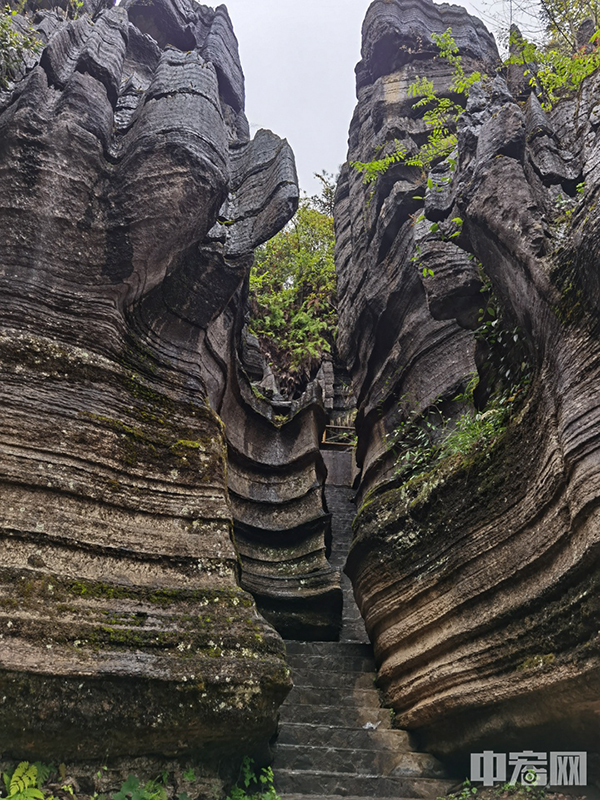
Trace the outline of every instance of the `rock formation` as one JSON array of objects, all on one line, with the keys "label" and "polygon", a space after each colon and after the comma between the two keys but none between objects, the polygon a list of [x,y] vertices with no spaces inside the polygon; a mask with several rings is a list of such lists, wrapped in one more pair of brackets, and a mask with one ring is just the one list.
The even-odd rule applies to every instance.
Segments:
[{"label": "rock formation", "polygon": [[[326,467],[319,447],[329,413],[346,425],[350,392],[327,363],[299,400],[283,400],[246,325],[247,281],[254,248],[279,231],[296,209],[299,190],[290,146],[267,130],[250,139],[236,41],[224,5],[215,10],[183,0],[129,0],[117,8],[89,0],[76,20],[28,1],[43,47],[0,94],[0,453],[0,639],[0,750],[5,756],[129,763],[133,758],[201,759],[208,790],[218,762],[264,751],[290,683],[279,632],[297,638],[334,639],[340,627],[340,579],[329,563],[330,520],[323,494]],[[597,632],[598,544],[598,279],[595,261],[600,237],[597,97],[600,77],[588,77],[578,97],[564,100],[548,115],[526,91],[520,70],[496,78],[497,49],[485,26],[458,7],[417,0],[374,0],[365,20],[348,160],[367,162],[400,146],[415,154],[428,131],[407,90],[418,75],[430,78],[438,95],[447,93],[453,69],[430,38],[451,27],[466,73],[478,69],[490,76],[472,89],[459,125],[456,151],[427,174],[398,160],[370,186],[348,166],[338,185],[336,215],[340,318],[339,354],[352,378],[358,409],[359,512],[347,567],[374,646],[381,685],[401,727],[413,730],[424,747],[461,765],[472,748],[590,749],[598,731],[597,697],[600,684]],[[493,435],[430,464],[431,451],[477,412],[479,420],[499,419]]]},{"label": "rock formation", "polygon": [[[243,584],[266,604],[275,592],[292,607],[280,628],[306,615],[308,628],[336,624],[323,598],[339,603],[339,581],[325,560],[327,517],[322,500],[323,466],[317,449],[325,419],[315,389],[279,428],[271,420],[274,408],[254,397],[243,363],[244,288],[255,247],[275,234],[293,214],[299,197],[293,156],[287,143],[266,130],[251,139],[244,111],[244,84],[235,37],[224,5],[214,10],[185,0],[132,0],[112,9],[86,1],[85,13],[71,21],[57,11],[36,11],[33,21],[45,45],[0,96],[0,389],[1,509],[0,522],[0,751],[6,756],[65,760],[196,756],[216,767],[219,754],[242,755],[260,751],[274,731],[277,709],[291,685],[281,640],[239,584],[239,557],[232,536],[234,516],[244,568]],[[267,520],[264,507],[280,509]],[[267,551],[272,563],[261,569]]]},{"label": "rock formation", "polygon": [[[345,166],[337,192],[336,225],[340,305],[339,353],[352,373],[358,404],[359,511],[347,568],[375,650],[380,684],[396,714],[396,725],[415,732],[424,747],[467,768],[472,748],[593,750],[599,740],[598,696],[600,677],[597,633],[599,516],[598,385],[599,375],[597,250],[600,238],[597,98],[600,76],[588,77],[578,97],[562,101],[551,113],[544,113],[534,95],[519,104],[497,70],[498,56],[491,34],[462,8],[419,0],[375,0],[364,19],[362,60],[357,67],[357,105],[349,134],[349,161],[369,162],[393,151],[395,140],[413,154],[428,132],[408,88],[418,75],[431,79],[438,94],[447,93],[453,67],[440,56],[430,34],[451,28],[467,74],[477,68],[490,77],[473,88],[459,123],[457,151],[426,174],[400,160],[368,186],[358,171]],[[403,479],[402,465],[424,453],[414,442],[437,442],[466,415],[493,413],[490,399],[501,395],[513,410],[505,431],[490,446],[480,443],[469,457],[450,456]],[[467,386],[478,369],[479,381],[472,404]]]}]

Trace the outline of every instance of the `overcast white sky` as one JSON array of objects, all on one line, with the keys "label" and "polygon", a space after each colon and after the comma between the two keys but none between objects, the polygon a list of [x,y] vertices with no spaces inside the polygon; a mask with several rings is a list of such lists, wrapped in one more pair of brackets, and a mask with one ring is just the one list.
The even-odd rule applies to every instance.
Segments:
[{"label": "overcast white sky", "polygon": [[[319,183],[311,176],[324,169],[333,174],[346,157],[348,129],[355,103],[354,68],[360,57],[361,25],[371,0],[225,0],[239,44],[241,60],[246,80],[246,111],[253,133],[260,127],[268,128],[289,141],[295,153],[301,188],[311,195],[319,191]],[[495,16],[506,16],[507,0],[466,0],[463,5],[483,19],[492,31]],[[212,6],[211,0],[202,0]]]}]

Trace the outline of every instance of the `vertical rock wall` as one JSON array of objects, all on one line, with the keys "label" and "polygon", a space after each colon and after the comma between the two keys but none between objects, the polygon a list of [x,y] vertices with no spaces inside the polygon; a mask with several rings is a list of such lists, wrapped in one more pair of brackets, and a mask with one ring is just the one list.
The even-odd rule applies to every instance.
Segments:
[{"label": "vertical rock wall", "polygon": [[[599,525],[598,414],[598,151],[596,107],[599,76],[588,77],[579,95],[545,115],[535,97],[517,103],[502,77],[496,77],[497,51],[485,27],[461,8],[418,0],[375,0],[363,25],[363,57],[357,68],[358,105],[350,128],[349,160],[369,161],[393,151],[395,139],[413,154],[428,134],[407,88],[417,76],[428,76],[439,94],[447,91],[452,68],[440,58],[429,34],[451,28],[467,73],[477,68],[491,77],[472,90],[459,126],[457,151],[426,175],[398,161],[373,185],[364,185],[358,172],[346,166],[338,188],[336,211],[337,259],[340,290],[340,353],[352,372],[357,396],[361,503],[347,569],[374,645],[381,683],[399,726],[415,730],[424,746],[468,768],[468,752],[476,749],[595,749],[600,728],[597,705],[600,678],[597,630]],[[469,459],[454,457],[406,482],[399,475],[399,454],[410,442],[391,447],[389,437],[403,424],[449,430],[468,406],[465,388],[477,368],[481,379],[473,400],[482,415],[495,385],[503,380],[498,368],[501,362],[520,376],[519,397],[505,433],[491,449],[480,445]],[[502,356],[476,331],[491,288],[501,309],[497,325],[505,333]]]},{"label": "vertical rock wall", "polygon": [[[9,756],[49,759],[106,759],[147,755],[181,757],[192,753],[216,767],[220,753],[241,756],[265,745],[275,726],[277,708],[291,686],[280,638],[258,613],[252,597],[240,588],[238,555],[232,539],[233,511],[227,488],[227,440],[218,410],[231,430],[229,447],[237,446],[234,394],[243,284],[256,246],[276,233],[295,211],[298,193],[293,156],[286,142],[263,130],[251,141],[243,110],[244,87],[235,38],[224,5],[215,10],[181,0],[133,1],[112,9],[88,10],[72,22],[53,12],[39,12],[34,20],[47,45],[0,98],[0,452],[0,751]],[[242,435],[239,453],[252,452]]]}]

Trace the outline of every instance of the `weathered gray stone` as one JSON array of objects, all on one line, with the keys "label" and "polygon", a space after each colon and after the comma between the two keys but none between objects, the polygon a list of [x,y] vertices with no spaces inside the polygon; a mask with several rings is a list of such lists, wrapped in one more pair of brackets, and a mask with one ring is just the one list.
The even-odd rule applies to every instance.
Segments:
[{"label": "weathered gray stone", "polygon": [[[598,398],[598,209],[597,75],[587,78],[576,101],[564,100],[547,116],[532,97],[523,111],[500,78],[474,87],[459,124],[456,172],[436,164],[422,206],[415,213],[405,198],[423,193],[423,178],[399,162],[372,187],[363,187],[359,173],[346,167],[338,186],[336,212],[340,323],[339,350],[352,373],[358,404],[359,511],[347,569],[374,645],[380,683],[400,725],[418,734],[420,745],[467,768],[473,747],[507,751],[535,746],[539,749],[594,749],[600,727],[596,698],[600,683],[599,654],[594,622],[598,612]],[[492,40],[462,9],[409,0],[372,3],[363,28],[363,59],[358,70],[358,104],[350,129],[349,161],[375,159],[374,146],[419,135],[406,90],[412,74],[441,78],[429,32],[451,27],[467,66],[485,71],[496,56]],[[403,486],[389,436],[405,420],[453,419],[465,410],[455,398],[478,366],[480,381],[475,397],[481,411],[498,376],[492,348],[472,333],[487,305],[473,257],[477,258],[501,308],[500,325],[511,334],[506,358],[527,361],[531,387],[495,450],[481,450],[469,460],[447,459],[444,467]],[[437,197],[436,184],[446,176],[452,177]]]},{"label": "weathered gray stone", "polygon": [[[257,612],[253,598],[238,585],[239,557],[233,541],[233,510],[227,487],[227,438],[217,412],[226,415],[223,399],[237,384],[235,355],[244,309],[240,298],[256,244],[274,235],[294,211],[299,194],[289,145],[268,131],[250,141],[243,112],[243,83],[235,39],[225,10],[164,0],[139,8],[133,3],[71,21],[43,13],[38,20],[49,40],[37,63],[3,95],[0,117],[0,405],[1,494],[0,533],[0,748],[5,756],[80,761],[113,759],[200,757],[215,780],[218,759],[263,751],[276,725],[277,708],[291,686],[281,639]],[[222,207],[232,191],[236,196],[232,225],[220,225]],[[314,446],[312,433],[299,448],[304,459]],[[323,516],[322,503],[309,513]]]}]

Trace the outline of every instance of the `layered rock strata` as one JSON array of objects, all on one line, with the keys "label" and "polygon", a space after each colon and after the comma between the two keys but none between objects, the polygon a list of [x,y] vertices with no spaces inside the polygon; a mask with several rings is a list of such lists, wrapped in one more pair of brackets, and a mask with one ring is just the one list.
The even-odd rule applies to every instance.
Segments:
[{"label": "layered rock strata", "polygon": [[[276,233],[296,210],[298,191],[293,156],[286,142],[263,130],[251,141],[244,112],[244,83],[228,12],[177,0],[134,3],[89,12],[70,22],[56,12],[38,12],[34,22],[47,44],[0,97],[0,404],[1,493],[0,530],[0,749],[6,756],[50,759],[106,759],[147,755],[177,757],[194,754],[216,767],[219,755],[258,752],[273,732],[278,707],[291,686],[281,639],[257,612],[253,598],[239,586],[239,558],[232,537],[234,509],[227,492],[227,440],[218,411],[234,429],[235,354],[239,345],[241,294],[254,247]],[[309,461],[310,445],[297,441],[298,457]],[[241,440],[240,453],[253,455],[252,443]]]},{"label": "layered rock strata", "polygon": [[284,400],[281,396],[265,394],[265,377],[269,377],[269,370],[264,358],[242,325],[245,305],[242,297],[237,297],[228,311],[229,320],[237,320],[230,342],[242,342],[220,358],[222,386],[226,387],[217,407],[226,427],[228,461],[228,485],[234,519],[235,539],[241,562],[241,583],[255,598],[261,612],[285,638],[327,640],[338,638],[342,602],[339,573],[327,560],[331,547],[331,518],[324,499],[324,484],[327,471],[319,448],[327,420],[325,406],[330,389],[321,378],[311,382],[298,400]]},{"label": "layered rock strata", "polygon": [[[437,94],[447,94],[452,71],[430,38],[451,26],[467,74],[475,68],[491,76],[472,90],[459,124],[457,150],[426,175],[398,160],[374,184],[364,185],[358,171],[346,166],[337,190],[336,221],[340,322],[338,349],[352,373],[358,404],[360,506],[347,568],[375,650],[380,683],[401,727],[417,732],[422,745],[441,756],[457,759],[466,770],[472,749],[594,750],[600,728],[597,701],[600,678],[597,630],[599,501],[598,439],[598,282],[595,264],[599,238],[598,194],[597,75],[586,80],[578,97],[564,101],[546,115],[534,96],[517,103],[502,77],[495,77],[497,50],[483,24],[458,7],[413,0],[375,0],[363,25],[363,58],[357,68],[358,105],[350,128],[349,161],[367,162],[393,151],[395,140],[413,154],[428,135],[407,87],[419,76],[431,78]],[[406,472],[406,463],[418,456],[425,432],[432,447],[467,414],[499,413],[493,402],[501,395],[513,410],[504,433],[433,465]],[[472,406],[467,386],[476,369],[480,375]]]}]

